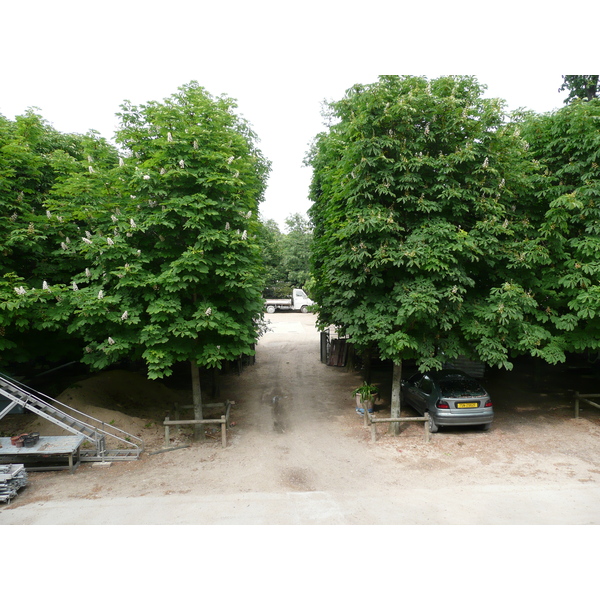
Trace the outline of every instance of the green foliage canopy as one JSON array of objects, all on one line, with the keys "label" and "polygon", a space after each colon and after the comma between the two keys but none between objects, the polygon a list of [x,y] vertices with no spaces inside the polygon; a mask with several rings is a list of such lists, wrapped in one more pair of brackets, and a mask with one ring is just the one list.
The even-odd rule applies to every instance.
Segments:
[{"label": "green foliage canopy", "polygon": [[569,90],[569,94],[563,103],[568,104],[577,99],[588,101],[598,97],[599,89],[598,87],[599,75],[565,75],[563,78],[563,83],[559,89],[559,91]]},{"label": "green foliage canopy", "polygon": [[64,319],[69,333],[80,338],[85,346],[84,362],[99,370],[122,358],[143,358],[151,378],[168,375],[174,362],[191,361],[210,368],[254,350],[262,311],[263,274],[259,247],[256,240],[258,205],[263,196],[269,165],[256,146],[256,137],[246,122],[235,114],[236,103],[227,97],[214,97],[193,81],[165,100],[136,106],[125,101],[120,114],[121,126],[116,138],[126,154],[120,158],[106,153],[104,147],[93,149],[76,164],[68,164],[47,201],[48,217],[65,236],[57,250],[65,261],[82,267],[67,281],[49,280],[41,290],[26,289],[21,297],[47,301],[55,324]]},{"label": "green foliage canopy", "polygon": [[304,288],[309,280],[310,274],[311,244],[313,239],[311,226],[308,220],[299,213],[296,213],[289,216],[286,220],[286,225],[287,231],[283,248],[283,266],[287,280],[291,287],[295,287]]},{"label": "green foliage canopy", "polygon": [[542,215],[532,214],[537,231],[536,246],[548,254],[547,263],[543,270],[532,274],[532,286],[540,309],[539,320],[552,334],[552,342],[558,359],[564,359],[564,352],[579,352],[600,347],[600,99],[593,99],[588,102],[574,102],[555,112],[542,115],[529,114],[523,124],[523,134],[530,144],[530,151],[539,165],[535,186],[537,203],[546,209]]},{"label": "green foliage canopy", "polygon": [[260,231],[258,237],[261,249],[265,271],[265,283],[268,296],[276,289],[281,285],[287,286],[287,279],[283,264],[283,250],[285,238],[275,220],[259,221]]},{"label": "green foliage canopy", "polygon": [[286,232],[282,233],[275,221],[271,220],[261,223],[262,229],[260,239],[266,271],[266,284],[265,293],[266,297],[278,298],[290,295],[293,287],[306,289],[310,284],[310,264],[312,237],[312,229],[308,220],[298,212],[289,216],[286,220]]},{"label": "green foliage canopy", "polygon": [[[35,302],[35,294],[14,293],[18,290],[43,288],[44,281],[68,279],[81,267],[75,256],[66,261],[61,245],[65,243],[63,225],[47,211],[47,201],[63,177],[70,176],[78,170],[87,172],[86,158],[92,150],[101,149],[107,160],[117,163],[117,150],[93,132],[84,135],[59,133],[31,108],[13,121],[0,117],[0,360],[24,361],[39,356],[49,359],[73,359],[73,348],[64,332],[64,305],[57,311],[57,303]],[[52,343],[44,332],[55,329]],[[75,194],[75,203],[81,199]]]},{"label": "green foliage canopy", "polygon": [[319,304],[319,325],[337,325],[360,348],[376,347],[382,357],[398,361],[414,357],[422,369],[439,368],[445,359],[463,354],[499,366],[510,367],[509,350],[525,351],[535,346],[545,331],[529,318],[536,305],[514,274],[520,269],[533,267],[545,258],[527,250],[531,225],[518,199],[529,191],[534,167],[527,159],[527,147],[516,126],[507,122],[500,100],[482,98],[483,87],[472,77],[444,77],[430,81],[420,77],[381,76],[375,84],[353,86],[342,100],[328,104],[329,131],[318,136],[306,161],[313,167],[311,219],[314,225],[313,265],[316,282],[313,295]]}]

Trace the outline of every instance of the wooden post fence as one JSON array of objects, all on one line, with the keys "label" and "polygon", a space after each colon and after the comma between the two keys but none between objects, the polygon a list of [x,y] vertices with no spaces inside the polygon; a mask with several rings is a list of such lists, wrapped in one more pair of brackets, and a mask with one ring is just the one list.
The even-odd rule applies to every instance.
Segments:
[{"label": "wooden post fence", "polygon": [[582,401],[596,408],[600,409],[600,404],[598,404],[589,400],[591,398],[600,398],[600,394],[581,394],[577,391],[575,394],[575,418],[578,420],[580,411],[580,402]]},{"label": "wooden post fence", "polygon": [[429,442],[430,437],[429,424],[429,414],[427,413],[422,417],[408,417],[386,418],[373,418],[370,413],[369,416],[371,431],[371,441],[376,443],[376,423],[409,422],[424,422],[425,441]]},{"label": "wooden post fence", "polygon": [[[170,443],[170,428],[173,426],[177,427],[177,431],[179,431],[179,426],[184,425],[209,424],[221,424],[221,429],[222,447],[226,449],[227,443],[226,433],[229,423],[229,417],[231,405],[229,401],[225,403],[205,404],[202,407],[225,407],[225,414],[219,418],[196,420],[192,419],[188,420],[179,420],[181,419],[170,420],[169,415],[168,414],[163,423],[165,430],[165,447],[169,447]],[[193,408],[193,405],[179,407],[176,405],[175,413],[178,418],[179,412],[178,408]]]}]

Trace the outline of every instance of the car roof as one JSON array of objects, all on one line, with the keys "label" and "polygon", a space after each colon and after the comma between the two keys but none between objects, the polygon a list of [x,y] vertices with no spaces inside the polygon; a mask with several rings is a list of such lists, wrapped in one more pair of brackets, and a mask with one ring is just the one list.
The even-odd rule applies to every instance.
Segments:
[{"label": "car roof", "polygon": [[470,376],[463,371],[456,369],[443,369],[438,371],[429,371],[425,373],[430,379],[437,381],[445,381],[465,379],[468,380],[474,380],[474,378]]}]

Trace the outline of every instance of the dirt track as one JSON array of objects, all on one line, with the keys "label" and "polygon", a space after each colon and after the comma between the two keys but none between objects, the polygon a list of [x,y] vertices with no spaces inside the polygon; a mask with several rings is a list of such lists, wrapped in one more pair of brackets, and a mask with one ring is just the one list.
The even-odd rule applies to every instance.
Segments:
[{"label": "dirt track", "polygon": [[[12,504],[0,509],[0,524],[455,524],[600,524],[600,417],[590,409],[582,419],[573,420],[571,403],[558,389],[551,393],[523,391],[523,380],[496,374],[485,381],[495,401],[496,421],[490,432],[450,430],[433,436],[426,445],[421,424],[406,425],[398,438],[387,436],[382,424],[378,442],[373,444],[353,406],[351,391],[361,383],[360,375],[319,363],[319,337],[312,314],[268,314],[273,329],[258,344],[256,365],[222,379],[221,398],[235,401],[228,447],[222,450],[218,437],[186,449],[151,455],[162,443],[162,430],[147,420],[143,435],[148,436],[147,450],[140,460],[101,468],[83,463],[73,476],[65,472],[31,473],[29,484]],[[383,399],[388,393],[388,376],[380,374]],[[182,435],[174,444],[188,443]],[[71,398],[79,391],[69,390]]]}]

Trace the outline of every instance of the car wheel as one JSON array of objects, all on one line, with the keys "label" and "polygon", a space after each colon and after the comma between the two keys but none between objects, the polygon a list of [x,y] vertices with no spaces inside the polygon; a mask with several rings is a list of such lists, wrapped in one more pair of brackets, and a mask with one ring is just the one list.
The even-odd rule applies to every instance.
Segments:
[{"label": "car wheel", "polygon": [[308,311],[308,310],[307,306],[302,306],[300,310],[301,310],[301,313],[307,313]]},{"label": "car wheel", "polygon": [[487,423],[482,425],[481,428],[482,431],[489,431],[491,427],[491,423]]},{"label": "car wheel", "polygon": [[275,307],[272,306],[268,306],[266,310],[267,313],[271,314],[275,313]]},{"label": "car wheel", "polygon": [[430,433],[437,433],[439,429],[439,427],[433,420],[430,415],[429,420],[429,429]]}]

